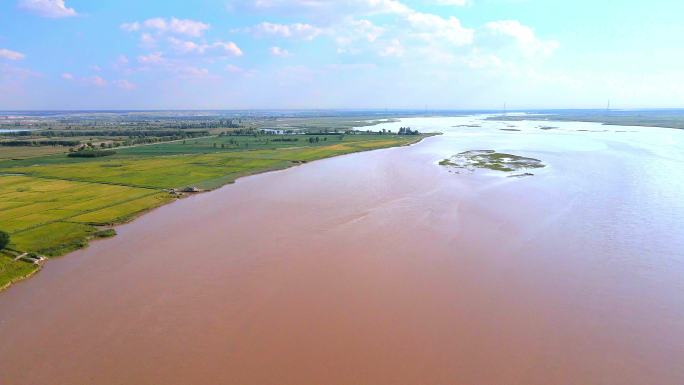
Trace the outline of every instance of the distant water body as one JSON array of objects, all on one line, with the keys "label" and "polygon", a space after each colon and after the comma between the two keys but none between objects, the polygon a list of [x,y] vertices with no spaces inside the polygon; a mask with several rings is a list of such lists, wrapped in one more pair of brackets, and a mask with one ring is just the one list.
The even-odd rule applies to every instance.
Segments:
[{"label": "distant water body", "polygon": [[[474,116],[457,118],[412,118],[375,127],[396,130],[401,126],[446,133],[413,146],[353,154],[241,179],[236,184],[170,204],[118,228],[119,235],[48,263],[42,272],[0,294],[0,384],[158,384],[315,385],[383,384],[672,385],[684,383],[684,131],[658,128],[604,126],[591,123],[492,122]],[[454,174],[437,162],[462,151],[490,149],[539,159],[549,166],[524,179],[507,178],[493,171]]]},{"label": "distant water body", "polygon": [[24,132],[31,131],[33,130],[27,129],[0,129],[0,133],[7,133]]}]

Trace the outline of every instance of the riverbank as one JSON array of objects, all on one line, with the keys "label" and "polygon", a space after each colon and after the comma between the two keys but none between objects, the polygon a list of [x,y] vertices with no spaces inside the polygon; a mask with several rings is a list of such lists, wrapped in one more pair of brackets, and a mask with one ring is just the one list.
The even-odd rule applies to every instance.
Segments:
[{"label": "riverbank", "polygon": [[[57,257],[87,246],[89,240],[100,237],[102,229],[128,222],[151,210],[188,195],[182,191],[209,191],[233,182],[239,178],[260,173],[292,167],[312,161],[351,153],[413,144],[431,135],[404,136],[392,135],[359,135],[312,137],[318,140],[304,141],[310,137],[302,137],[292,144],[277,142],[278,137],[201,138],[175,143],[165,143],[127,149],[113,157],[102,160],[77,159],[55,156],[10,162],[0,162],[0,206],[4,209],[0,216],[3,229],[12,235],[10,247],[16,254],[27,252],[42,256]],[[26,266],[26,262],[16,261],[6,255],[0,254],[0,288],[5,288],[23,278],[27,278],[39,270],[40,265]],[[270,141],[280,146],[276,148],[267,148]]]}]

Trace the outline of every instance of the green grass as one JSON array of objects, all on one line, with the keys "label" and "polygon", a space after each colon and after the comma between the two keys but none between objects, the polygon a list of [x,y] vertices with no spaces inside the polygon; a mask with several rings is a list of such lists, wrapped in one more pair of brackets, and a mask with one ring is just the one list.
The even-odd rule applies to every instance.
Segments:
[{"label": "green grass", "polygon": [[132,187],[54,179],[46,179],[26,176],[12,175],[0,176],[0,221],[3,230],[13,234],[36,227],[59,221],[67,221],[72,217],[124,203],[147,196],[159,194],[157,191]]},{"label": "green grass", "polygon": [[70,221],[86,224],[99,225],[103,225],[114,224],[124,222],[140,213],[162,205],[174,199],[168,193],[158,193],[129,201],[124,203],[114,205],[101,209],[85,213],[71,218]]},{"label": "green grass", "polygon": [[77,223],[61,222],[54,222],[13,234],[12,233],[10,247],[16,250],[34,252],[38,254],[49,256],[58,256],[66,253],[86,246],[88,239],[92,237],[98,230],[92,226]]},{"label": "green grass", "polygon": [[[131,219],[143,212],[162,205],[175,199],[167,190],[195,186],[204,189],[213,189],[232,182],[243,176],[266,171],[285,168],[306,162],[355,152],[410,144],[420,140],[423,136],[373,135],[319,135],[319,142],[309,143],[309,135],[297,135],[298,141],[282,142],[273,140],[284,136],[227,136],[192,139],[182,141],[117,149],[117,154],[104,158],[70,158],[63,154],[16,160],[0,160],[0,229],[11,234],[10,248],[18,252],[31,252],[47,256],[58,256],[86,246],[90,239],[114,235],[96,226],[117,224]],[[0,276],[0,282],[10,282],[35,270],[35,265],[15,261],[4,261]]]},{"label": "green grass", "polygon": [[0,252],[0,290],[1,290],[14,282],[30,275],[38,269],[38,266],[33,264],[20,261],[14,261],[12,256],[8,254]]},{"label": "green grass", "polygon": [[54,154],[62,154],[67,152],[69,148],[54,146],[23,146],[19,147],[5,146],[0,146],[0,160],[22,159]]}]

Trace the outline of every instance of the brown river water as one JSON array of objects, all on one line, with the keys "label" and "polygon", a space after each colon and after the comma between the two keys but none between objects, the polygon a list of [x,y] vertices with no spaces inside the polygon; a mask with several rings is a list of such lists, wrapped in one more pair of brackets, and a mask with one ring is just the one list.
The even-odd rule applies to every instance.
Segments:
[{"label": "brown river water", "polygon": [[[413,146],[348,155],[241,179],[236,184],[167,205],[117,229],[119,235],[48,263],[41,273],[0,293],[0,385],[157,384],[314,385],[630,385],[684,385],[684,131],[654,128],[613,127],[584,123],[557,123],[558,130],[542,131],[534,121],[509,123],[522,131],[500,131],[506,124],[469,118],[409,119],[383,126],[396,129],[399,125],[446,132]],[[538,158],[550,166],[525,179],[504,178],[496,172],[452,173],[435,163],[459,151],[492,149]],[[473,122],[483,127],[452,127]]]}]

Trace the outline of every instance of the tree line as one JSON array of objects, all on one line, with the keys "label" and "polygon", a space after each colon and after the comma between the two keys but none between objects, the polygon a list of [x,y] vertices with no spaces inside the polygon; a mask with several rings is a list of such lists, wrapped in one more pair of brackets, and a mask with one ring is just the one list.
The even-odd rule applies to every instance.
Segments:
[{"label": "tree line", "polygon": [[12,141],[4,141],[0,142],[0,146],[18,147],[33,146],[63,146],[70,147],[79,145],[82,142],[71,140],[14,140]]}]

